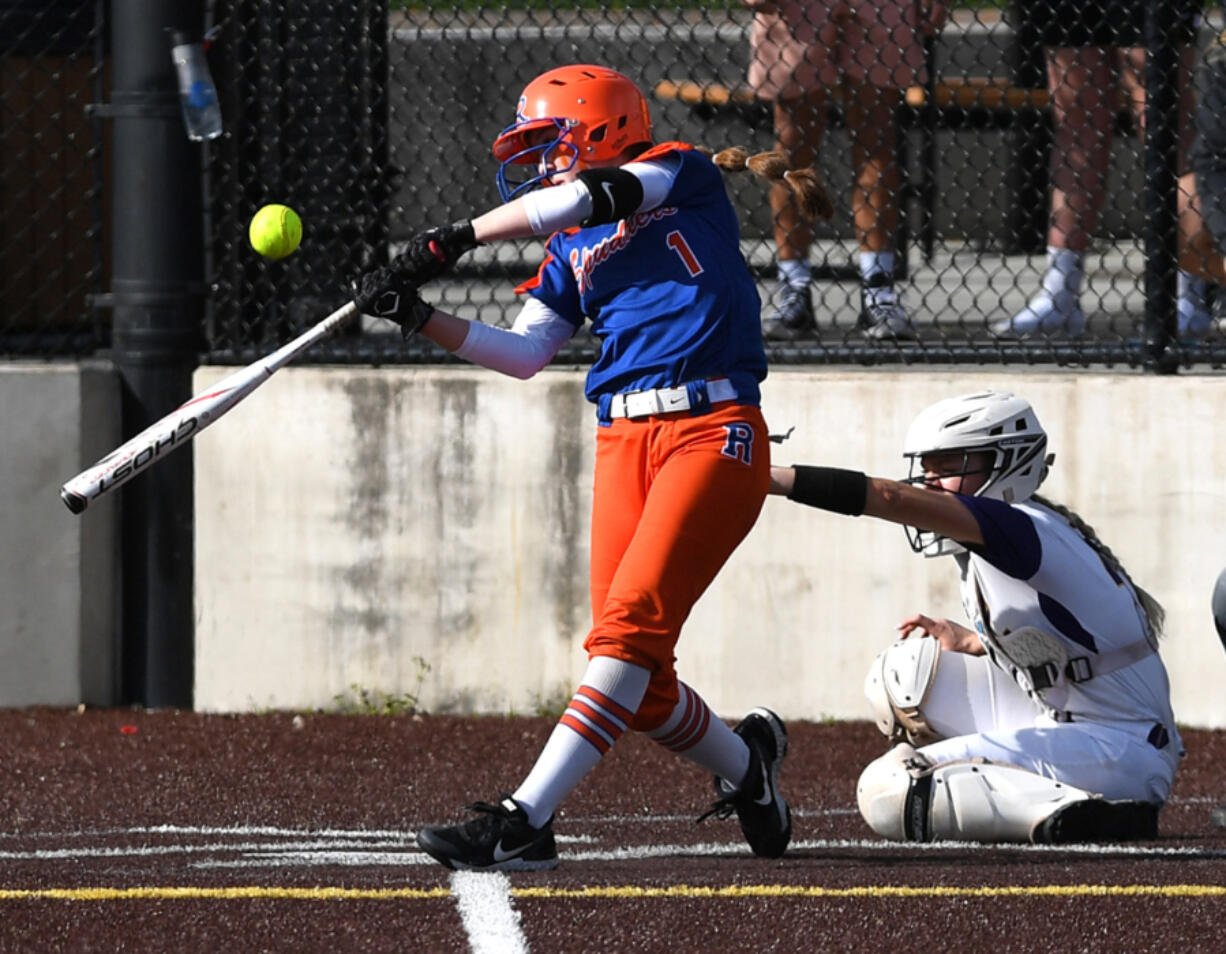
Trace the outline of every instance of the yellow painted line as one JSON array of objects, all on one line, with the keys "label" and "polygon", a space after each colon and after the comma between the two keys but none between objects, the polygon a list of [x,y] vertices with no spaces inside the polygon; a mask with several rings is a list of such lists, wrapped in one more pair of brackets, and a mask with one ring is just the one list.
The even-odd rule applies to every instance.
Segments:
[{"label": "yellow painted line", "polygon": [[[907,898],[1128,897],[1200,898],[1226,896],[1226,886],[1187,884],[1155,885],[1102,885],[982,886],[978,887],[878,885],[838,888],[797,885],[752,885],[713,887],[681,885],[651,888],[632,886],[585,887],[581,888],[523,887],[511,889],[514,897],[527,900],[584,900],[791,898],[866,899]],[[80,901],[163,900],[431,900],[451,897],[451,892],[447,887],[370,889],[330,887],[154,887],[92,888],[0,889],[0,900],[59,900]]]},{"label": "yellow painted line", "polygon": [[335,887],[311,887],[303,888],[250,886],[209,888],[199,887],[150,886],[126,888],[64,888],[17,890],[0,889],[0,900],[22,900],[26,899],[86,901],[135,900],[249,900],[371,900],[394,899],[426,900],[451,897],[451,893],[448,888],[416,889],[405,888],[387,889],[351,889]]},{"label": "yellow painted line", "polygon": [[930,898],[949,897],[962,898],[1118,896],[1209,897],[1226,895],[1226,885],[1063,885],[972,887],[938,886],[896,886],[874,885],[842,888],[796,885],[755,885],[720,887],[675,886],[658,888],[624,887],[587,887],[579,889],[539,888],[518,888],[513,891],[516,897],[525,899],[600,898],[636,899],[641,898],[781,898]]}]

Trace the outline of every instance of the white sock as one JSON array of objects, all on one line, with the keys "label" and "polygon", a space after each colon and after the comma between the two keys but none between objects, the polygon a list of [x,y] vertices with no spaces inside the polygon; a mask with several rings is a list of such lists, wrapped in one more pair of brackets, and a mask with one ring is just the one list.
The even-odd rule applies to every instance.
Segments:
[{"label": "white sock", "polygon": [[667,748],[731,783],[735,786],[739,786],[749,768],[750,756],[748,745],[723,722],[712,714],[705,702],[695,691],[682,682],[678,704],[664,724],[646,735]]},{"label": "white sock", "polygon": [[528,775],[511,797],[526,811],[531,826],[539,828],[546,824],[559,804],[599,762],[624,731],[641,703],[650,679],[650,673],[647,669],[610,657],[597,656],[590,659],[579,687]]},{"label": "white sock", "polygon": [[1043,282],[1043,289],[1056,303],[1058,310],[1065,310],[1075,305],[1084,276],[1084,253],[1063,248],[1048,246],[1047,253],[1047,269]]},{"label": "white sock", "polygon": [[894,271],[895,255],[893,251],[860,251],[859,256],[861,278],[866,281],[876,275],[885,274],[893,278]]},{"label": "white sock", "polygon": [[811,267],[807,259],[788,259],[778,261],[778,277],[780,281],[793,286],[807,287],[811,280]]}]

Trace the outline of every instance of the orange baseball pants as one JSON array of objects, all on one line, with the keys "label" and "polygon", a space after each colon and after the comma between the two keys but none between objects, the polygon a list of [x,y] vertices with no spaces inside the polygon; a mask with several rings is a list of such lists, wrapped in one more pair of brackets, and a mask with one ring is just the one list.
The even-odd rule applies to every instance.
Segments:
[{"label": "orange baseball pants", "polygon": [[594,625],[584,644],[590,656],[611,656],[651,670],[651,682],[630,728],[645,732],[664,723],[679,699],[674,652],[680,631],[692,608],[757,519],[769,486],[770,450],[765,422],[758,407],[728,404],[696,417],[683,412],[637,420],[618,419],[598,430],[593,497],[590,585]]}]

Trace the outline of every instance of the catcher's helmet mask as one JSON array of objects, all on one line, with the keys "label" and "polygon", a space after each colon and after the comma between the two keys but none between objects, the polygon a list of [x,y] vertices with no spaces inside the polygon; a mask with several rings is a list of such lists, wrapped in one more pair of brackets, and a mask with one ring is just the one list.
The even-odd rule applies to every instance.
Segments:
[{"label": "catcher's helmet mask", "polygon": [[[922,460],[938,455],[964,454],[962,476],[986,472],[982,469],[970,470],[972,455],[988,452],[992,459],[986,470],[987,478],[972,495],[1018,504],[1030,498],[1046,477],[1054,455],[1047,455],[1047,436],[1028,401],[1007,392],[983,391],[940,401],[921,412],[911,426],[904,442],[904,456],[911,462],[907,483],[929,482]],[[907,536],[913,550],[930,557],[960,552],[964,549],[960,544],[934,532],[906,526]],[[943,473],[943,477],[958,476],[958,471]]]}]

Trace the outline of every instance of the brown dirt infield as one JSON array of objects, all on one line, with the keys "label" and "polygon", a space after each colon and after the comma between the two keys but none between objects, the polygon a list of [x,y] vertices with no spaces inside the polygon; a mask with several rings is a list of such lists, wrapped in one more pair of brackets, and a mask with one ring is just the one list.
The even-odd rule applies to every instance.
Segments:
[{"label": "brown dirt infield", "polygon": [[1157,841],[1110,848],[932,847],[885,844],[872,836],[853,808],[857,770],[884,747],[869,723],[793,723],[783,785],[795,812],[793,849],[778,862],[748,856],[734,821],[693,822],[710,801],[709,778],[641,737],[627,736],[569,799],[555,824],[563,863],[555,872],[511,875],[508,883],[521,934],[518,948],[498,947],[465,929],[447,872],[416,853],[411,835],[422,824],[462,817],[461,805],[515,786],[553,726],[551,719],[291,715],[209,716],[175,710],[0,710],[0,951],[534,951],[715,952],[941,950],[1181,952],[1226,950],[1226,832],[1210,825],[1209,812],[1226,794],[1226,732],[1186,731],[1186,757]]}]

